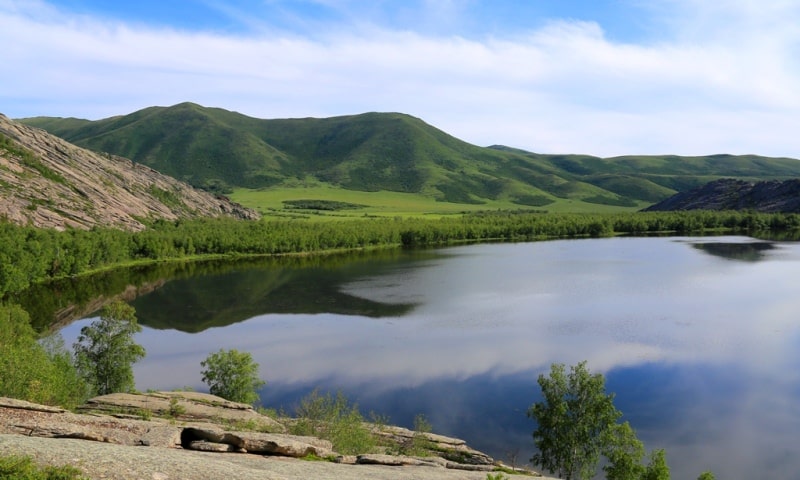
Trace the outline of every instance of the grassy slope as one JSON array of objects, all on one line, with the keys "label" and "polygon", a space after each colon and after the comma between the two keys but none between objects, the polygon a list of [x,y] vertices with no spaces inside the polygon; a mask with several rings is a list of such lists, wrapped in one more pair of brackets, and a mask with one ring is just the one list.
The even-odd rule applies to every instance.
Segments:
[{"label": "grassy slope", "polygon": [[[316,199],[345,201],[364,192],[372,192],[363,203],[375,206],[368,214],[390,214],[395,211],[440,212],[471,210],[475,208],[537,208],[552,211],[597,211],[638,208],[723,176],[747,179],[790,178],[800,176],[800,161],[752,156],[715,155],[706,157],[630,156],[605,159],[583,155],[543,155],[500,146],[482,148],[463,142],[413,117],[398,113],[369,113],[344,117],[271,120],[256,119],[233,112],[186,103],[168,107],[152,107],[131,114],[93,122],[74,119],[35,118],[24,121],[48,130],[82,146],[125,156],[198,186],[211,187],[217,185],[235,187],[234,199],[252,207],[280,209],[282,199],[309,198],[310,191],[292,192],[310,182]],[[396,206],[396,202],[417,206],[413,208]]]},{"label": "grassy slope", "polygon": [[[237,189],[230,196],[232,200],[260,211],[267,217],[277,217],[310,218],[326,220],[333,220],[369,217],[420,217],[433,218],[486,209],[509,209],[530,208],[536,210],[536,207],[525,207],[506,201],[489,201],[482,205],[441,202],[421,194],[383,191],[375,192],[367,192],[348,190],[323,184],[315,184],[311,186],[279,187],[260,190],[244,189]],[[551,212],[613,212],[637,210],[648,205],[643,203],[633,207],[622,207],[592,204],[579,201],[559,199],[558,201],[541,208]],[[348,202],[366,206],[360,209],[333,211],[311,211],[286,208],[283,201],[308,199]]]}]

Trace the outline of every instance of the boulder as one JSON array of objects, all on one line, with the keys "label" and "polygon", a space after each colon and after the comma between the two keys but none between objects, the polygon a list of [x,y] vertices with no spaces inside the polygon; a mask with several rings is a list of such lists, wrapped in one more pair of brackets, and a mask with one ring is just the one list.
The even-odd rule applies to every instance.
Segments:
[{"label": "boulder", "polygon": [[225,431],[214,425],[203,425],[193,424],[184,428],[181,434],[181,443],[185,448],[196,449],[194,445],[198,442],[216,443],[223,445],[228,445],[232,448],[226,451],[241,451],[255,454],[283,456],[297,458],[313,455],[320,457],[328,456],[333,454],[332,445],[329,441],[317,438],[282,434],[274,434],[255,432]]}]

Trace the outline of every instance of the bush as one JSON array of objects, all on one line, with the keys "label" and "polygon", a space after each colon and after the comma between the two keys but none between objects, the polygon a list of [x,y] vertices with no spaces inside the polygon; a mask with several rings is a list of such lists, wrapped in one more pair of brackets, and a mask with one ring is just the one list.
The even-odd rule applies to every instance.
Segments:
[{"label": "bush", "polygon": [[297,411],[297,421],[291,428],[291,433],[298,435],[316,436],[331,441],[336,452],[348,455],[368,453],[376,449],[377,442],[374,436],[364,422],[363,418],[355,404],[351,405],[342,393],[338,392],[335,396],[329,393],[322,395],[315,390],[302,400]]},{"label": "bush", "polygon": [[258,390],[267,383],[260,379],[258,373],[259,367],[258,363],[254,362],[251,354],[247,352],[240,352],[236,349],[226,350],[220,349],[219,351],[208,356],[200,365],[204,368],[202,381],[210,386],[210,393],[231,401],[249,404],[253,404],[259,401]]},{"label": "bush", "polygon": [[4,456],[0,458],[0,478],[5,479],[36,480],[80,480],[85,478],[80,470],[71,466],[50,466],[40,467],[35,464],[31,457],[23,456]]},{"label": "bush", "polygon": [[63,348],[63,340],[59,337],[52,337],[37,343],[36,334],[29,323],[28,314],[18,305],[0,305],[0,383],[0,396],[16,398],[42,404],[55,405],[72,408],[84,402],[88,395],[86,385],[79,376],[70,356]]}]

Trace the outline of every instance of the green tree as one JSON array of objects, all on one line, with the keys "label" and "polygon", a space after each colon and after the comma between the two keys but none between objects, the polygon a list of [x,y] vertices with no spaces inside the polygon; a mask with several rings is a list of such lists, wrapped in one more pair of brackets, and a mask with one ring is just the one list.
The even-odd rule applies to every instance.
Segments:
[{"label": "green tree", "polygon": [[628,422],[613,425],[607,434],[603,454],[609,461],[603,468],[607,480],[640,480],[645,471],[645,467],[640,463],[645,454],[644,444],[638,438]]},{"label": "green tree", "polygon": [[240,352],[236,349],[226,350],[221,349],[217,352],[211,354],[200,364],[204,369],[202,373],[202,381],[209,385],[211,394],[216,395],[231,401],[253,404],[259,401],[258,390],[267,383],[259,378],[259,366],[248,352]]},{"label": "green tree", "polygon": [[606,394],[603,375],[589,373],[585,361],[571,368],[568,375],[563,364],[552,364],[549,377],[540,374],[538,381],[543,393],[543,401],[533,404],[528,411],[528,416],[536,420],[539,425],[532,435],[539,452],[534,455],[532,461],[562,478],[573,480],[594,478],[600,457],[604,456],[608,460],[603,468],[608,480],[669,480],[670,472],[663,449],[653,451],[649,456],[649,462],[646,466],[641,463],[645,453],[644,446],[629,423],[616,423],[622,415],[613,404],[614,394]]},{"label": "green tree", "polygon": [[36,334],[30,324],[27,312],[18,305],[8,305],[0,304],[0,373],[0,396],[22,399],[37,403],[63,406],[69,409],[85,401],[87,394],[86,385],[78,374],[68,352],[63,349],[63,340],[59,337],[49,337],[39,342],[36,338]]},{"label": "green tree", "polygon": [[714,474],[710,471],[705,471],[700,474],[700,475],[697,480],[715,480],[715,478]]},{"label": "green tree", "polygon": [[568,375],[563,364],[552,364],[549,376],[541,375],[537,378],[543,394],[543,401],[533,404],[528,411],[528,416],[536,420],[539,425],[533,434],[535,444],[539,451],[532,457],[532,462],[557,475],[568,480],[592,478],[595,474],[601,453],[608,445],[610,429],[614,427],[621,414],[613,404],[613,394],[606,394],[603,375],[589,373],[585,361],[572,367]]},{"label": "green tree", "polygon": [[82,328],[77,341],[73,346],[78,369],[85,380],[93,387],[94,393],[101,395],[117,392],[128,392],[133,390],[135,386],[132,364],[145,357],[145,349],[134,341],[134,335],[142,330],[136,319],[134,308],[120,300],[107,304],[102,313],[100,319]]},{"label": "green tree", "polygon": [[647,466],[642,480],[670,480],[670,471],[666,461],[666,455],[663,449],[654,450],[650,455],[650,460]]}]

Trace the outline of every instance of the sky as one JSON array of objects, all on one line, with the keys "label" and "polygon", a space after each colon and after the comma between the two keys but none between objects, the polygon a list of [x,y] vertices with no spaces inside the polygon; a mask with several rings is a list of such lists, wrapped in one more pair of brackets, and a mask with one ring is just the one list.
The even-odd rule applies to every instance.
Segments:
[{"label": "sky", "polygon": [[407,113],[467,142],[484,146],[500,144],[542,153],[581,153],[606,157],[631,154],[707,155],[721,153],[800,157],[800,0],[139,0],[135,2],[95,0],[0,0],[0,112],[10,117],[54,116],[98,119],[130,113],[149,106],[168,106],[186,101],[235,111],[258,118],[330,117],[375,111]]}]

